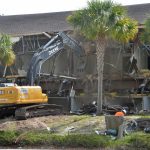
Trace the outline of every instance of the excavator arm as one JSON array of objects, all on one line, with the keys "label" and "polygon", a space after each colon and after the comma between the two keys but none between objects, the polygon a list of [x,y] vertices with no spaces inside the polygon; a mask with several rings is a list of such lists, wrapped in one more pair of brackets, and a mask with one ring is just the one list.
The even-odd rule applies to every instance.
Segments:
[{"label": "excavator arm", "polygon": [[30,85],[34,85],[35,80],[38,74],[40,76],[41,69],[42,65],[45,61],[49,59],[62,50],[63,50],[65,45],[74,50],[74,51],[78,56],[83,58],[85,56],[84,51],[75,40],[68,36],[63,32],[59,32],[56,36],[52,38],[49,42],[40,49],[40,51],[36,52],[33,56],[30,65],[27,75],[28,84]]}]

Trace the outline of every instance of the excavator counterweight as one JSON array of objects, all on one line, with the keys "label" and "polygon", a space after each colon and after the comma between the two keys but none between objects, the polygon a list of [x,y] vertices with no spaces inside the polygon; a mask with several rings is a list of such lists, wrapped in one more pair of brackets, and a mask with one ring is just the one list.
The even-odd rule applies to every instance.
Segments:
[{"label": "excavator counterweight", "polygon": [[47,95],[43,93],[42,94],[42,90],[40,86],[17,86],[16,85],[12,86],[0,87],[0,104],[28,104],[43,103],[47,103],[48,101]]}]

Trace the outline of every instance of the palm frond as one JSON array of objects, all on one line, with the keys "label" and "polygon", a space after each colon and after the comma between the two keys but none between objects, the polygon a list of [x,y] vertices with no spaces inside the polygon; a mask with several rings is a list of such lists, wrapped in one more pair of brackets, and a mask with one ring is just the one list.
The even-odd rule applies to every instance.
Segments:
[{"label": "palm frond", "polygon": [[98,36],[103,35],[109,33],[110,30],[118,20],[119,19],[123,16],[125,12],[122,6],[118,4],[114,4],[112,1],[106,0],[107,1],[92,0],[94,1],[88,2],[88,7],[84,9],[77,11],[71,15],[67,18],[68,22],[70,22],[76,29],[81,31],[87,38],[92,39],[96,39]]},{"label": "palm frond", "polygon": [[133,40],[138,31],[138,25],[137,21],[131,19],[127,17],[124,18],[120,20],[118,20],[118,21],[112,29],[111,38],[112,36],[115,40],[116,39],[121,42],[128,42],[129,40]]},{"label": "palm frond", "polygon": [[3,59],[2,58],[1,62],[5,67],[5,65],[10,66],[14,63],[15,59],[15,55],[13,51],[12,50],[8,50],[8,51],[5,55]]},{"label": "palm frond", "polygon": [[10,36],[6,35],[7,34],[2,34],[0,37],[0,60],[3,65],[8,65],[6,66],[12,65],[15,59],[15,55],[12,49],[12,44],[13,44],[10,39]]},{"label": "palm frond", "polygon": [[3,58],[5,54],[5,52],[6,54],[8,50],[11,49],[12,49],[12,43],[9,36],[5,34],[2,34],[0,37],[0,58]]}]

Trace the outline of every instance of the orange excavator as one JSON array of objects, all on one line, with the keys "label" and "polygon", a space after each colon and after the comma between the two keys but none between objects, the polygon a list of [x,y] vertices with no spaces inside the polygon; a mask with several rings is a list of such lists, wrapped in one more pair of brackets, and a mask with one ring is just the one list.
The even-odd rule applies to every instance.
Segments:
[{"label": "orange excavator", "polygon": [[[80,47],[76,41],[69,37],[64,33],[60,32],[47,43],[47,44],[40,48],[40,50],[35,53],[32,58],[27,75],[27,80],[21,77],[20,80],[23,79],[21,84],[15,83],[17,82],[11,83],[13,82],[9,83],[5,80],[5,82],[1,82],[0,85],[0,118],[7,116],[13,115],[17,119],[26,119],[31,117],[40,116],[52,115],[59,114],[63,112],[62,106],[53,104],[48,104],[48,98],[46,94],[42,93],[42,90],[40,86],[35,86],[35,81],[38,80],[41,74],[40,72],[42,64],[47,60],[58,53],[64,49],[64,45],[76,51],[75,52],[80,55],[78,56],[83,58],[84,52],[81,47]],[[8,77],[7,80],[9,79]]]}]

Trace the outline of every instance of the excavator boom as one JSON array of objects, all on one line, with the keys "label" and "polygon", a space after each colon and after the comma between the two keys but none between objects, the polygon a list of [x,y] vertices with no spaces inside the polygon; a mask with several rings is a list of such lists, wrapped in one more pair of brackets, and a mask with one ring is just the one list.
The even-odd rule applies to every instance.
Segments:
[{"label": "excavator boom", "polygon": [[35,80],[38,75],[40,76],[41,68],[41,67],[44,62],[52,57],[59,52],[64,49],[64,46],[67,46],[73,50],[78,56],[79,57],[84,58],[85,54],[84,55],[84,51],[75,40],[70,37],[63,32],[60,32],[50,40],[45,46],[41,47],[40,51],[36,52],[32,58],[29,69],[27,74],[28,84],[30,85],[34,85]]}]

